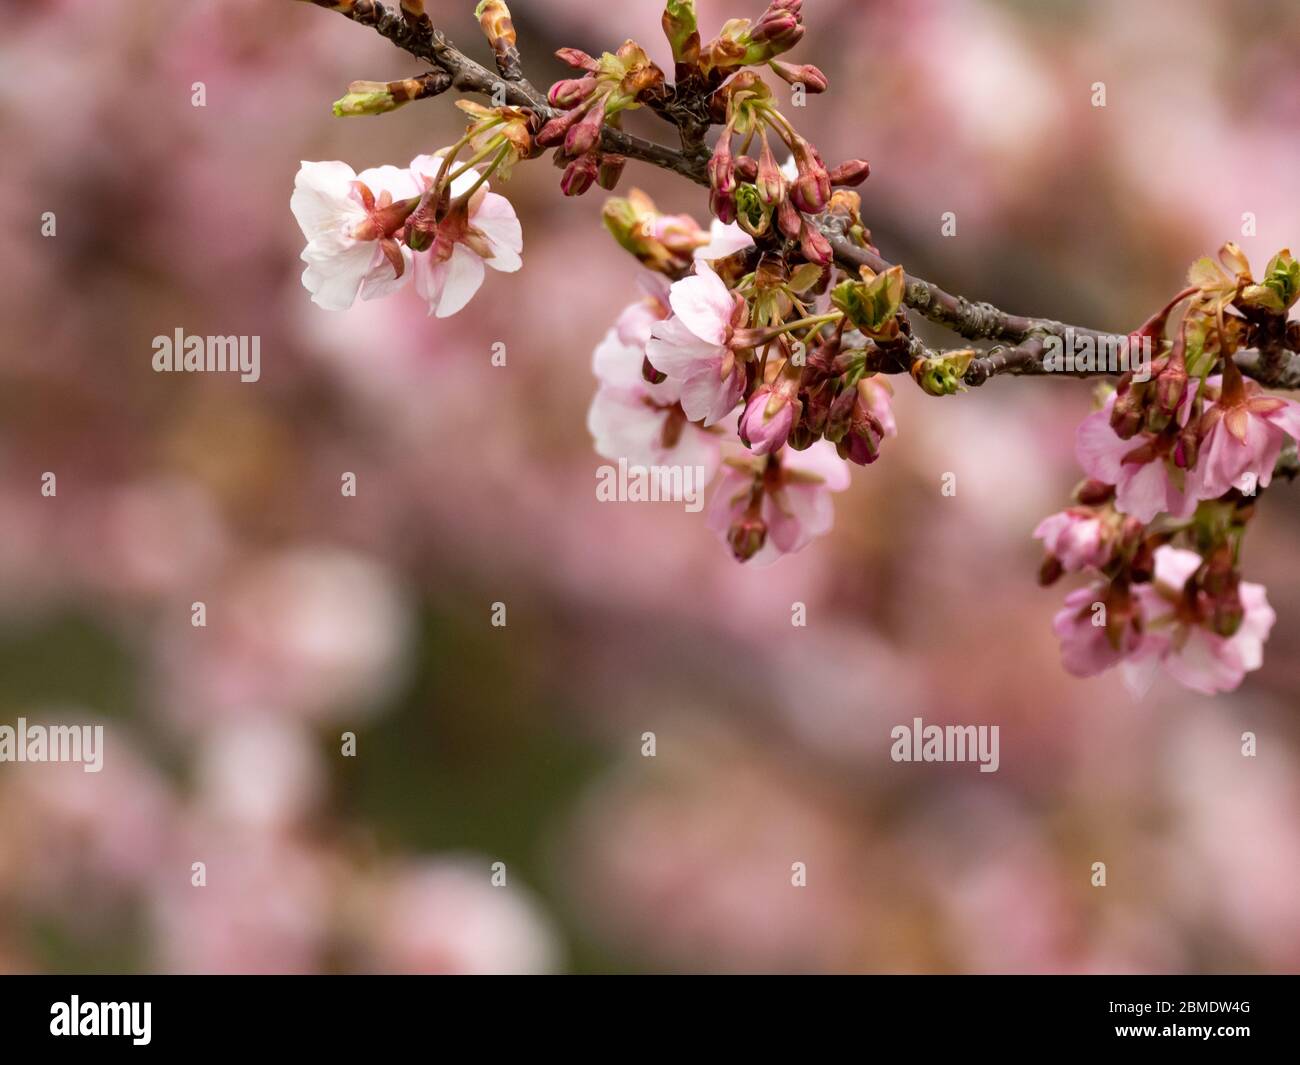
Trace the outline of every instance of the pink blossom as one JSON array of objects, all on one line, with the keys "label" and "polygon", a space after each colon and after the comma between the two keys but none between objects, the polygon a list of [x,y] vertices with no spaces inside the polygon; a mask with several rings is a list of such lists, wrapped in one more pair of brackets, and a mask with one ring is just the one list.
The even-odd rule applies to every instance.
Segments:
[{"label": "pink blossom", "polygon": [[780,449],[786,442],[793,426],[797,402],[787,391],[779,387],[765,386],[756,389],[739,421],[739,433],[742,440],[755,455],[762,455]]},{"label": "pink blossom", "polygon": [[725,542],[731,542],[733,526],[749,515],[756,490],[760,494],[756,510],[766,533],[762,544],[748,561],[753,565],[765,567],[784,555],[797,552],[833,527],[834,511],[830,493],[846,490],[850,481],[848,467],[838,458],[834,446],[821,440],[803,452],[785,448],[776,453],[728,466],[708,508],[707,525]]},{"label": "pink blossom", "polygon": [[[463,209],[451,212],[440,224],[432,246],[414,255],[416,290],[429,304],[429,313],[443,319],[457,313],[471,300],[483,283],[486,265],[500,272],[515,272],[521,268],[522,230],[512,205],[506,198],[489,190],[485,182],[474,193]],[[425,188],[434,181],[442,164],[440,157],[423,155],[411,161],[410,170],[415,179]],[[453,200],[473,187],[481,175],[470,169],[451,182],[450,193]]]},{"label": "pink blossom", "polygon": [[623,344],[636,347],[643,356],[655,324],[668,318],[671,313],[669,301],[670,283],[664,275],[644,270],[638,278],[638,285],[644,293],[643,297],[625,308],[620,314],[615,325],[618,338]]},{"label": "pink blossom", "polygon": [[1292,400],[1262,395],[1260,387],[1255,381],[1244,381],[1242,393],[1234,399],[1225,394],[1218,403],[1208,408],[1202,420],[1202,437],[1197,465],[1189,477],[1188,489],[1202,499],[1218,498],[1234,487],[1252,495],[1256,487],[1267,487],[1287,437],[1300,438],[1300,404]]},{"label": "pink blossom", "polygon": [[709,430],[689,422],[680,405],[680,384],[670,379],[653,386],[642,377],[643,353],[640,347],[623,343],[615,326],[594,352],[593,367],[601,386],[589,409],[588,424],[598,454],[610,460],[626,459],[631,466],[655,467],[659,466],[704,467],[706,481],[716,473],[720,456],[721,435],[718,429]]},{"label": "pink blossom", "polygon": [[744,306],[704,260],[698,260],[693,275],[671,285],[669,301],[674,317],[653,326],[646,354],[655,368],[681,384],[681,404],[690,421],[702,421],[706,427],[718,423],[736,407],[744,391],[745,371],[729,345],[737,315],[743,313]]},{"label": "pink blossom", "polygon": [[1155,552],[1155,581],[1135,587],[1143,621],[1144,637],[1142,649],[1125,668],[1127,684],[1136,691],[1146,690],[1158,666],[1182,686],[1207,695],[1234,690],[1240,685],[1245,673],[1261,668],[1264,646],[1276,618],[1262,585],[1243,581],[1237,590],[1245,613],[1237,631],[1228,638],[1212,631],[1193,613],[1184,594],[1185,585],[1203,564],[1200,554],[1164,545]]},{"label": "pink blossom", "polygon": [[715,260],[727,257],[740,251],[754,246],[754,239],[736,223],[724,223],[716,218],[712,221],[708,243],[695,250],[695,259]]},{"label": "pink blossom", "polygon": [[[1053,618],[1053,629],[1060,641],[1062,664],[1072,675],[1084,677],[1096,675],[1112,667],[1138,651],[1141,646],[1141,636],[1130,626],[1125,625],[1118,649],[1112,644],[1106,623],[1106,614],[1095,607],[1106,602],[1108,587],[1104,582],[1073,590],[1067,595],[1063,608]],[[1113,609],[1112,604],[1106,604],[1105,610]]]},{"label": "pink blossom", "polygon": [[289,205],[308,243],[300,258],[308,265],[301,278],[314,303],[329,310],[347,310],[357,298],[372,299],[390,294],[405,284],[411,252],[391,238],[405,216],[390,205],[417,196],[421,190],[411,173],[389,165],[356,173],[345,162],[301,162]]},{"label": "pink blossom", "polygon": [[1071,572],[1090,567],[1101,568],[1111,559],[1112,547],[1105,535],[1105,528],[1102,520],[1089,510],[1073,508],[1049,516],[1042,520],[1032,535],[1042,540],[1048,552],[1057,558],[1064,570]]},{"label": "pink blossom", "polygon": [[[1136,462],[1137,457],[1157,439],[1150,434],[1142,433],[1127,441],[1119,437],[1109,423],[1115,400],[1113,394],[1102,409],[1086,417],[1080,425],[1076,437],[1076,459],[1087,475],[1091,478],[1116,487],[1115,509],[1133,516],[1145,524],[1150,522],[1161,512],[1178,519],[1188,518],[1196,508],[1198,496],[1192,489],[1186,472],[1175,465],[1171,451]],[[1186,423],[1194,390],[1189,388],[1178,418],[1182,424]]]}]

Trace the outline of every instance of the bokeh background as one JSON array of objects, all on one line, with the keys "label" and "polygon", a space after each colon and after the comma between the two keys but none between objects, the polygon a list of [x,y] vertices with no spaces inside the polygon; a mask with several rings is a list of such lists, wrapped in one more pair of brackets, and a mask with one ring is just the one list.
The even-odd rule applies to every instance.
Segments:
[{"label": "bokeh background", "polygon": [[[413,291],[335,315],[308,303],[288,200],[299,159],[398,164],[455,139],[462,122],[447,100],[422,102],[380,119],[333,119],[329,106],[352,78],[391,79],[422,68],[366,28],[290,0],[8,0],[0,5],[0,718],[104,724],[105,769],[0,764],[0,971],[421,971],[1279,972],[1300,968],[1300,577],[1296,491],[1269,490],[1247,544],[1246,575],[1267,585],[1278,618],[1265,664],[1236,694],[1211,700],[1161,683],[1138,702],[1112,677],[1080,682],[1062,672],[1049,622],[1066,588],[1038,589],[1032,529],[1073,487],[1072,429],[1091,403],[1086,382],[999,380],[956,399],[932,400],[899,380],[898,436],[839,498],[834,535],[770,570],[747,571],[681,506],[595,503],[595,458],[584,427],[593,346],[635,291],[636,268],[599,226],[600,191],[566,202],[546,162],[522,165],[507,188],[525,224],[524,272],[493,276],[465,314],[428,320]],[[1177,289],[1189,261],[1236,238],[1257,263],[1300,236],[1300,10],[1293,0],[808,0],[809,35],[792,57],[824,67],[833,91],[789,113],[832,162],[863,154],[873,162],[863,207],[884,254],[949,287],[1018,310],[1115,329],[1133,326]],[[566,44],[597,52],[633,35],[667,64],[654,1],[513,0],[529,75],[543,86],[564,73],[549,51]],[[891,763],[889,729],[912,720],[1001,725],[1001,769]],[[260,334],[261,382],[151,372],[152,336]],[[701,192],[632,163],[623,181],[704,219]],[[468,0],[429,0],[453,40],[486,61]],[[702,26],[760,13],[762,0],[699,0]],[[42,472],[57,471],[58,497],[41,498]],[[208,627],[191,627],[191,602],[207,603]],[[1107,863],[1108,887],[1090,886],[1092,862]],[[940,237],[944,211],[957,212],[958,236]],[[340,496],[342,473],[358,475],[357,498]],[[1245,730],[1258,734],[1258,757],[1241,756]],[[790,886],[794,861],[807,863],[807,887]],[[807,628],[791,627],[793,602],[807,604]],[[206,863],[207,887],[191,887],[192,862]],[[357,757],[341,756],[342,732],[356,733]]]}]

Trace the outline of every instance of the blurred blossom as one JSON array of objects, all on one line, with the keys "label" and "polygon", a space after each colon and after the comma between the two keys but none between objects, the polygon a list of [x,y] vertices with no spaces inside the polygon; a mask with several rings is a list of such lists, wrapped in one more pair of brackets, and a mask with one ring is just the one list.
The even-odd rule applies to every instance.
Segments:
[{"label": "blurred blossom", "polygon": [[[770,763],[752,761],[742,751],[693,732],[674,735],[673,750],[686,752],[623,768],[592,792],[579,819],[574,862],[564,859],[572,888],[595,927],[671,970],[688,969],[752,971],[855,970],[880,964],[878,924],[890,923],[891,891],[861,889],[887,862],[887,848],[845,823],[839,814]],[[796,861],[807,867],[807,887],[793,886]],[[911,958],[892,954],[886,964],[908,966]]]},{"label": "blurred blossom", "polygon": [[188,619],[170,623],[164,634],[166,706],[182,720],[206,713],[235,717],[274,710],[314,719],[363,714],[401,681],[405,666],[410,621],[409,606],[386,568],[374,561],[336,548],[306,547],[257,560],[225,579],[207,603],[207,628],[191,628]]},{"label": "blurred blossom", "polygon": [[256,828],[271,829],[288,826],[306,814],[319,798],[323,788],[323,771],[312,736],[302,725],[267,715],[248,719],[240,723],[214,727],[202,738],[197,767],[197,782],[201,802],[212,815]]},{"label": "blurred blossom", "polygon": [[[126,899],[141,887],[164,857],[177,816],[167,782],[137,748],[128,732],[72,705],[22,713],[30,725],[103,725],[102,768],[88,773],[80,763],[5,763],[0,770],[0,820],[8,827],[0,837],[0,890],[14,890],[24,906],[60,913],[71,919],[84,919]],[[16,728],[16,717],[3,716],[0,723]]]},{"label": "blurred blossom", "polygon": [[[832,531],[763,572],[733,564],[699,516],[674,504],[597,503],[589,432],[590,354],[637,292],[638,267],[601,226],[597,196],[561,201],[549,165],[521,162],[507,185],[529,252],[517,275],[488,274],[479,297],[453,319],[433,320],[414,290],[330,315],[306,298],[289,192],[302,159],[341,159],[357,171],[437,149],[464,127],[446,98],[365,122],[332,118],[329,105],[355,77],[405,77],[421,67],[374,33],[311,5],[257,0],[50,0],[11,6],[0,41],[0,322],[0,724],[105,711],[105,767],[0,764],[0,971],[82,970],[108,963],[169,972],[526,972],[587,969],[1077,972],[1294,971],[1300,963],[1300,752],[1291,709],[1300,697],[1296,486],[1269,487],[1243,562],[1278,614],[1266,662],[1234,694],[1211,701],[1160,682],[1136,700],[1113,677],[1079,681],[1062,671],[1050,620],[1067,590],[1035,587],[1042,549],[1031,532],[1078,480],[1072,432],[1093,398],[1089,382],[1006,378],[939,400],[896,378],[896,438],[836,496]],[[1233,237],[1254,261],[1298,239],[1297,5],[1271,4],[1267,19],[1228,3],[1005,4],[987,0],[816,0],[793,62],[818,64],[831,89],[797,110],[774,78],[778,102],[828,159],[870,158],[862,215],[884,255],[970,298],[1105,328],[1132,328],[1178,288],[1190,260]],[[598,52],[631,36],[669,68],[658,6],[552,0],[515,13],[529,76],[545,86],[558,45]],[[149,370],[151,337],[187,333],[260,335],[264,373],[257,385]],[[889,762],[890,728],[912,720],[1001,725],[1000,771]],[[546,884],[490,885],[493,846],[519,847],[522,833],[556,859]],[[708,228],[704,194],[671,176],[631,162],[625,181]],[[705,35],[763,5],[699,0]],[[453,39],[480,46],[469,6],[445,12]],[[361,731],[358,759],[338,758],[338,732]],[[628,760],[645,729],[658,732],[658,755]],[[464,840],[482,854],[429,852],[430,840]],[[510,607],[506,629],[487,624],[496,600]],[[58,497],[39,495],[44,472],[58,471]],[[342,472],[358,473],[357,497],[339,495]],[[1088,883],[1095,860],[1111,872],[1106,889]],[[1241,756],[1245,730],[1258,735],[1258,756]]]},{"label": "blurred blossom", "polygon": [[[242,829],[218,829],[198,819],[176,843],[167,863],[156,870],[151,887],[150,903],[155,955],[152,966],[169,973],[265,974],[319,972],[326,960],[336,873],[329,856],[291,838]],[[203,862],[204,886],[194,885],[194,862]]]},{"label": "blurred blossom", "polygon": [[505,886],[496,887],[490,882],[492,859],[480,856],[450,856],[434,860],[413,861],[385,872],[368,897],[371,910],[365,934],[366,968],[374,972],[402,974],[535,974],[554,971],[562,960],[557,936],[526,887],[516,882],[508,871]]}]

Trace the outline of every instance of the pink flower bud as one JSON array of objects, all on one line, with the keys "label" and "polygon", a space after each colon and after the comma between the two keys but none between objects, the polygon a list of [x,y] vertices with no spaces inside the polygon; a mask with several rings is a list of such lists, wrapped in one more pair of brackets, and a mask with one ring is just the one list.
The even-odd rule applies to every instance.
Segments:
[{"label": "pink flower bud", "polygon": [[612,191],[616,188],[625,168],[627,160],[625,156],[605,153],[600,156],[600,160],[597,177],[597,182],[601,188],[607,191]]},{"label": "pink flower bud", "polygon": [[791,192],[791,199],[797,209],[806,214],[818,214],[825,210],[829,202],[831,193],[831,182],[830,175],[815,147],[800,137],[793,145],[798,175]]},{"label": "pink flower bud", "polygon": [[829,83],[825,74],[817,67],[810,64],[797,66],[773,59],[771,66],[775,73],[790,85],[802,85],[808,93],[819,94],[825,92]]},{"label": "pink flower bud", "polygon": [[597,84],[595,77],[588,76],[580,79],[565,79],[555,82],[548,92],[548,102],[554,107],[567,110],[577,106],[588,98],[595,89]]},{"label": "pink flower bud", "polygon": [[763,138],[755,184],[757,188],[760,201],[769,209],[782,202],[786,196],[786,180],[766,138]]},{"label": "pink flower bud", "polygon": [[564,141],[570,128],[583,118],[584,112],[580,109],[574,109],[565,112],[547,122],[537,134],[535,140],[538,145],[544,148],[556,147]]},{"label": "pink flower bud", "polygon": [[798,402],[787,390],[764,385],[755,391],[740,420],[739,431],[741,439],[750,450],[760,455],[775,451],[784,445],[794,424]]},{"label": "pink flower bud", "polygon": [[599,62],[588,54],[578,49],[566,47],[557,50],[555,56],[573,68],[593,73],[599,72]]},{"label": "pink flower bud", "polygon": [[742,155],[735,160],[735,174],[738,180],[747,183],[754,183],[757,179],[759,171],[759,164],[752,156]]},{"label": "pink flower bud", "polygon": [[565,153],[571,156],[580,156],[591,152],[599,142],[605,116],[603,101],[596,100],[579,122],[570,127],[565,139]]},{"label": "pink flower bud", "polygon": [[579,157],[568,164],[561,181],[561,188],[564,196],[579,196],[585,193],[591,187],[597,175],[598,165],[596,158],[593,154],[587,154]]},{"label": "pink flower bud", "polygon": [[810,262],[823,266],[829,266],[833,260],[833,249],[825,235],[805,218],[802,223],[800,234],[800,242],[802,254]]},{"label": "pink flower bud", "polygon": [[837,187],[855,187],[862,184],[870,174],[870,164],[865,160],[849,160],[841,164],[829,173],[832,186]]},{"label": "pink flower bud", "polygon": [[761,550],[767,539],[767,526],[760,515],[747,513],[734,521],[728,529],[727,540],[735,558],[741,562],[747,561]]},{"label": "pink flower bud", "polygon": [[778,206],[777,215],[778,227],[787,238],[794,240],[800,239],[803,226],[803,221],[799,213],[790,200],[786,199]]}]

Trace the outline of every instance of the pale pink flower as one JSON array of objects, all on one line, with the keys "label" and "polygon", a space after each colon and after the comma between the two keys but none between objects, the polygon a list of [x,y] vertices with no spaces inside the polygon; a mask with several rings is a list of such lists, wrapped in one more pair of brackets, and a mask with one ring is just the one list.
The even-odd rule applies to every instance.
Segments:
[{"label": "pale pink flower", "polygon": [[695,251],[695,259],[700,260],[715,260],[727,257],[747,248],[754,246],[754,239],[736,223],[724,223],[715,218],[712,222],[708,242]]},{"label": "pale pink flower", "polygon": [[1067,595],[1063,608],[1053,618],[1053,629],[1059,640],[1063,665],[1072,675],[1084,677],[1098,674],[1136,653],[1142,645],[1141,636],[1130,626],[1126,626],[1118,651],[1111,643],[1105,623],[1105,614],[1096,607],[1105,601],[1107,587],[1103,582],[1077,589]]},{"label": "pale pink flower", "polygon": [[329,310],[347,310],[357,298],[372,299],[390,294],[405,284],[411,252],[391,238],[403,219],[392,205],[419,195],[421,190],[411,173],[389,165],[356,173],[345,162],[301,162],[289,205],[308,243],[300,258],[308,265],[301,278],[314,303]]},{"label": "pale pink flower", "polygon": [[[1300,438],[1300,404],[1292,400],[1264,395],[1256,381],[1244,381],[1244,393],[1234,402],[1225,397],[1205,411],[1202,425],[1210,425],[1200,444],[1198,462],[1189,477],[1189,489],[1202,499],[1218,498],[1235,487],[1253,495],[1256,487],[1267,487],[1287,437]],[[1208,382],[1212,386],[1220,382],[1213,378]]]},{"label": "pale pink flower", "polygon": [[1103,522],[1091,510],[1071,508],[1049,516],[1041,521],[1033,534],[1034,538],[1042,539],[1047,551],[1059,561],[1063,569],[1070,572],[1077,571],[1089,566],[1099,568],[1109,562],[1113,548],[1106,536]]},{"label": "pale pink flower", "polygon": [[[474,193],[464,209],[451,214],[441,222],[432,247],[413,254],[417,292],[429,303],[429,313],[443,319],[457,313],[473,298],[485,280],[485,266],[507,273],[518,271],[522,265],[522,229],[512,206],[506,198],[489,190],[485,182]],[[423,189],[434,181],[442,164],[440,157],[423,155],[411,161],[410,172]],[[450,193],[453,200],[473,187],[481,175],[470,169],[451,182]]]},{"label": "pale pink flower", "polygon": [[709,430],[689,422],[679,403],[681,385],[670,378],[654,386],[642,377],[643,349],[620,341],[617,328],[611,329],[594,353],[593,368],[601,384],[589,410],[588,425],[597,453],[610,460],[626,459],[630,466],[651,466],[704,467],[706,481],[716,473],[720,457],[721,435],[717,429]]},{"label": "pale pink flower", "polygon": [[[1144,432],[1126,441],[1119,437],[1109,423],[1114,403],[1113,394],[1102,409],[1091,414],[1080,424],[1076,437],[1076,459],[1090,478],[1116,487],[1115,507],[1122,513],[1132,515],[1146,525],[1162,512],[1180,520],[1189,517],[1196,508],[1198,496],[1191,488],[1187,472],[1175,466],[1172,452],[1141,462],[1124,460],[1149,444],[1152,437]],[[1186,424],[1194,389],[1189,388],[1179,415],[1180,423]]]},{"label": "pale pink flower", "polygon": [[748,561],[755,566],[770,565],[782,556],[800,551],[816,537],[827,533],[834,524],[834,511],[831,493],[845,490],[851,482],[848,467],[838,458],[834,445],[821,440],[803,452],[784,447],[778,454],[758,457],[751,463],[727,467],[709,506],[706,524],[725,542],[729,542],[731,528],[749,509],[755,487],[761,482],[761,500],[758,510],[767,532],[763,545]]},{"label": "pale pink flower", "polygon": [[669,301],[675,317],[654,325],[646,353],[654,367],[681,384],[681,403],[689,419],[710,426],[722,420],[737,406],[743,394],[745,382],[745,369],[729,346],[737,317],[743,313],[744,304],[728,290],[725,284],[705,261],[698,260],[693,275],[671,285]]},{"label": "pale pink flower", "polygon": [[1126,682],[1134,691],[1145,691],[1158,665],[1182,686],[1207,695],[1234,690],[1240,685],[1245,673],[1261,668],[1264,646],[1276,618],[1262,585],[1243,581],[1237,590],[1245,614],[1235,634],[1227,638],[1212,631],[1189,613],[1183,592],[1186,584],[1203,563],[1200,554],[1165,545],[1155,552],[1154,581],[1134,588],[1142,614],[1144,634],[1142,649],[1125,668]]},{"label": "pale pink flower", "polygon": [[620,314],[615,325],[618,338],[625,345],[636,347],[643,356],[655,324],[668,318],[671,313],[669,301],[670,282],[664,275],[650,271],[643,271],[638,278],[638,285],[643,291],[643,297],[625,308]]}]

